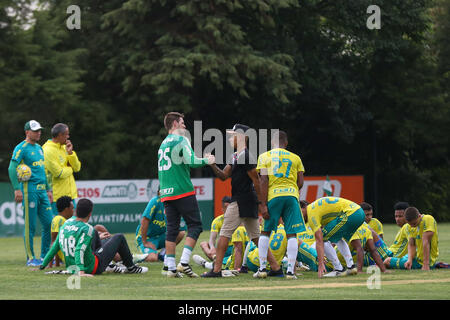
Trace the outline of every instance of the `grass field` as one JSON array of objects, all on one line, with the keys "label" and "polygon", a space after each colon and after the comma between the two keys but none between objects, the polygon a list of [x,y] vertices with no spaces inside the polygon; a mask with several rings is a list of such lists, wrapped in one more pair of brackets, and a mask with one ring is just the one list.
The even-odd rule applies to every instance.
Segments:
[{"label": "grass field", "polygon": [[[251,273],[232,278],[210,279],[192,279],[188,278],[176,279],[167,279],[161,275],[162,263],[145,263],[149,268],[149,273],[140,275],[110,274],[81,279],[81,289],[69,290],[66,285],[67,275],[45,275],[43,271],[33,271],[25,265],[23,242],[22,238],[0,238],[0,299],[71,299],[139,300],[146,299],[171,300],[214,300],[218,299],[239,300],[269,299],[274,300],[320,299],[342,299],[346,300],[363,299],[424,299],[429,300],[450,299],[450,269],[429,271],[410,271],[396,270],[391,274],[381,275],[381,289],[368,289],[366,284],[370,274],[365,274],[335,279],[318,279],[316,272],[305,272],[298,280],[274,279],[253,279]],[[438,224],[439,238],[439,261],[450,262],[450,223]],[[385,239],[390,246],[398,229],[397,225],[384,225]],[[132,234],[126,234],[131,250],[136,252]],[[40,252],[40,238],[35,238],[36,252]],[[203,232],[199,240],[206,240],[209,236],[209,232]],[[193,265],[194,271],[200,274],[205,270]],[[182,246],[177,247],[177,260],[180,255]],[[201,254],[198,245],[193,253]]]}]

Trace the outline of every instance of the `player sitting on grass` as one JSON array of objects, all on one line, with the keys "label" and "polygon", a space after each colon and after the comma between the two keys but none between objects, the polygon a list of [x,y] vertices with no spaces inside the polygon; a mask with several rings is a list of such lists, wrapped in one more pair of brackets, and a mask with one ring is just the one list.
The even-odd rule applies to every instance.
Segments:
[{"label": "player sitting on grass", "polygon": [[[216,241],[222,227],[224,219],[224,214],[228,206],[232,201],[231,197],[225,196],[222,200],[222,214],[218,216],[213,220],[211,224],[210,237],[208,242],[204,241],[200,243],[200,246],[205,255],[212,261],[214,261],[216,254]],[[230,240],[229,246],[224,256],[229,256],[231,253],[232,244]]]},{"label": "player sitting on grass", "polygon": [[437,224],[434,218],[430,215],[420,213],[416,207],[410,207],[406,209],[404,214],[406,221],[410,227],[408,235],[408,254],[401,258],[387,258],[384,262],[387,268],[408,269],[415,269],[430,270],[430,268],[434,268],[439,253],[438,248],[438,237]]},{"label": "player sitting on grass", "polygon": [[[68,219],[72,218],[74,209],[74,204],[73,206],[72,198],[68,196],[62,196],[56,201],[56,205],[58,213],[52,220],[51,227],[51,236],[52,246],[55,241],[58,235],[59,231],[61,227]],[[55,267],[59,267],[60,263],[64,263],[64,255],[60,249],[55,256]],[[53,258],[49,263],[48,267],[52,267],[53,262]]]},{"label": "player sitting on grass", "polygon": [[125,273],[144,273],[148,271],[148,268],[139,266],[134,264],[132,256],[125,238],[123,234],[116,234],[110,239],[99,249],[94,252],[92,250],[91,244],[94,232],[94,227],[87,223],[92,215],[93,203],[88,199],[80,199],[77,204],[76,213],[76,218],[68,220],[62,227],[52,247],[45,257],[40,269],[44,269],[57,252],[61,249],[64,254],[64,258],[67,268],[72,272],[78,271],[78,275],[91,277],[95,274],[100,274],[108,270],[111,261],[117,253],[119,253],[126,268]]},{"label": "player sitting on grass", "polygon": [[363,210],[364,210],[365,216],[365,221],[369,226],[372,230],[374,230],[382,239],[383,237],[383,226],[381,222],[377,219],[373,217],[373,208],[370,204],[366,202],[362,202],[360,205]]},{"label": "player sitting on grass", "polygon": [[406,220],[404,215],[405,211],[410,205],[406,202],[397,202],[394,206],[394,214],[396,223],[401,229],[397,233],[394,240],[393,244],[389,248],[394,258],[401,258],[407,254],[408,240],[408,236],[410,229],[410,227]]}]

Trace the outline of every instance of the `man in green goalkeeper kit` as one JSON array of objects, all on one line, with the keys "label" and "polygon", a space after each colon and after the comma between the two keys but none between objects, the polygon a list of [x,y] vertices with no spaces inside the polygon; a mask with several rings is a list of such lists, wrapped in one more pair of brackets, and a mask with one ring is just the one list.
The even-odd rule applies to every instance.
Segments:
[{"label": "man in green goalkeeper kit", "polygon": [[[190,169],[204,166],[215,162],[215,157],[211,155],[201,158],[196,157],[188,139],[185,137],[186,128],[182,114],[175,112],[169,112],[164,119],[164,125],[169,134],[163,141],[158,151],[158,175],[160,186],[161,201],[164,205],[167,220],[166,247],[166,260],[168,267],[167,277],[182,277],[181,272],[191,277],[199,277],[192,270],[189,263],[193,249],[202,230],[202,224],[198,205],[193,184],[190,179]],[[188,230],[180,262],[177,267],[175,257],[176,239],[178,235],[181,216],[185,220]]]},{"label": "man in green goalkeeper kit", "polygon": [[63,224],[53,245],[48,253],[45,257],[43,263],[40,267],[41,271],[45,267],[59,250],[63,251],[66,267],[72,272],[79,271],[79,276],[92,276],[95,274],[100,274],[106,271],[119,272],[114,264],[110,264],[117,252],[120,255],[126,268],[124,273],[144,273],[148,271],[148,268],[138,266],[133,263],[133,258],[125,238],[122,234],[117,234],[112,237],[93,252],[91,245],[95,232],[94,227],[88,224],[93,208],[93,203],[88,199],[80,199],[77,204],[75,219],[70,219]]}]

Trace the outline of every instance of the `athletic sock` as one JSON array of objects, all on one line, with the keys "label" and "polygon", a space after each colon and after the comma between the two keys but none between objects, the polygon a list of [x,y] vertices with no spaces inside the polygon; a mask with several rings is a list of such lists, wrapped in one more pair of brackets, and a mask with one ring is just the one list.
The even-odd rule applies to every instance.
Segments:
[{"label": "athletic sock", "polygon": [[338,258],[335,250],[332,245],[329,241],[325,241],[327,242],[324,242],[324,252],[326,256],[331,263],[332,263],[335,270],[343,270],[343,267],[340,262]]},{"label": "athletic sock", "polygon": [[164,261],[163,264],[164,262],[164,267],[167,267],[168,265],[167,259],[167,255],[165,255],[164,257]]},{"label": "athletic sock", "polygon": [[338,249],[344,258],[346,262],[347,266],[347,268],[351,268],[354,264],[350,250],[348,245],[346,241],[342,239],[336,243]]},{"label": "athletic sock", "polygon": [[295,237],[289,237],[287,243],[287,257],[288,259],[287,272],[294,273],[294,269],[298,251],[298,245],[297,238]]},{"label": "athletic sock", "polygon": [[246,246],[246,247],[243,258],[242,266],[247,266],[247,259],[249,252],[250,247],[252,242],[250,241],[249,241]]},{"label": "athletic sock", "polygon": [[261,235],[259,238],[258,244],[259,254],[260,266],[260,270],[266,269],[267,265],[267,257],[269,245],[269,237],[265,235]]},{"label": "athletic sock", "polygon": [[182,255],[180,259],[180,263],[183,265],[185,265],[189,264],[190,259],[193,249],[193,248],[187,245],[185,245],[183,251],[182,250]]},{"label": "athletic sock", "polygon": [[176,266],[175,255],[167,254],[166,253],[166,258],[168,269],[168,270],[173,271],[177,270],[176,269]]}]

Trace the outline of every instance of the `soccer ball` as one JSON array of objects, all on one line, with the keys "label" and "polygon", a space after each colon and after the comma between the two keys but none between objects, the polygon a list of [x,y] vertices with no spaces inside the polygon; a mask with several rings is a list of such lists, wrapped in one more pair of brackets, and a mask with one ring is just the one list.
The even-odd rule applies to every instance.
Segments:
[{"label": "soccer ball", "polygon": [[20,164],[17,168],[16,170],[17,172],[17,177],[20,182],[25,182],[29,180],[31,176],[32,173],[30,167],[24,164]]}]

